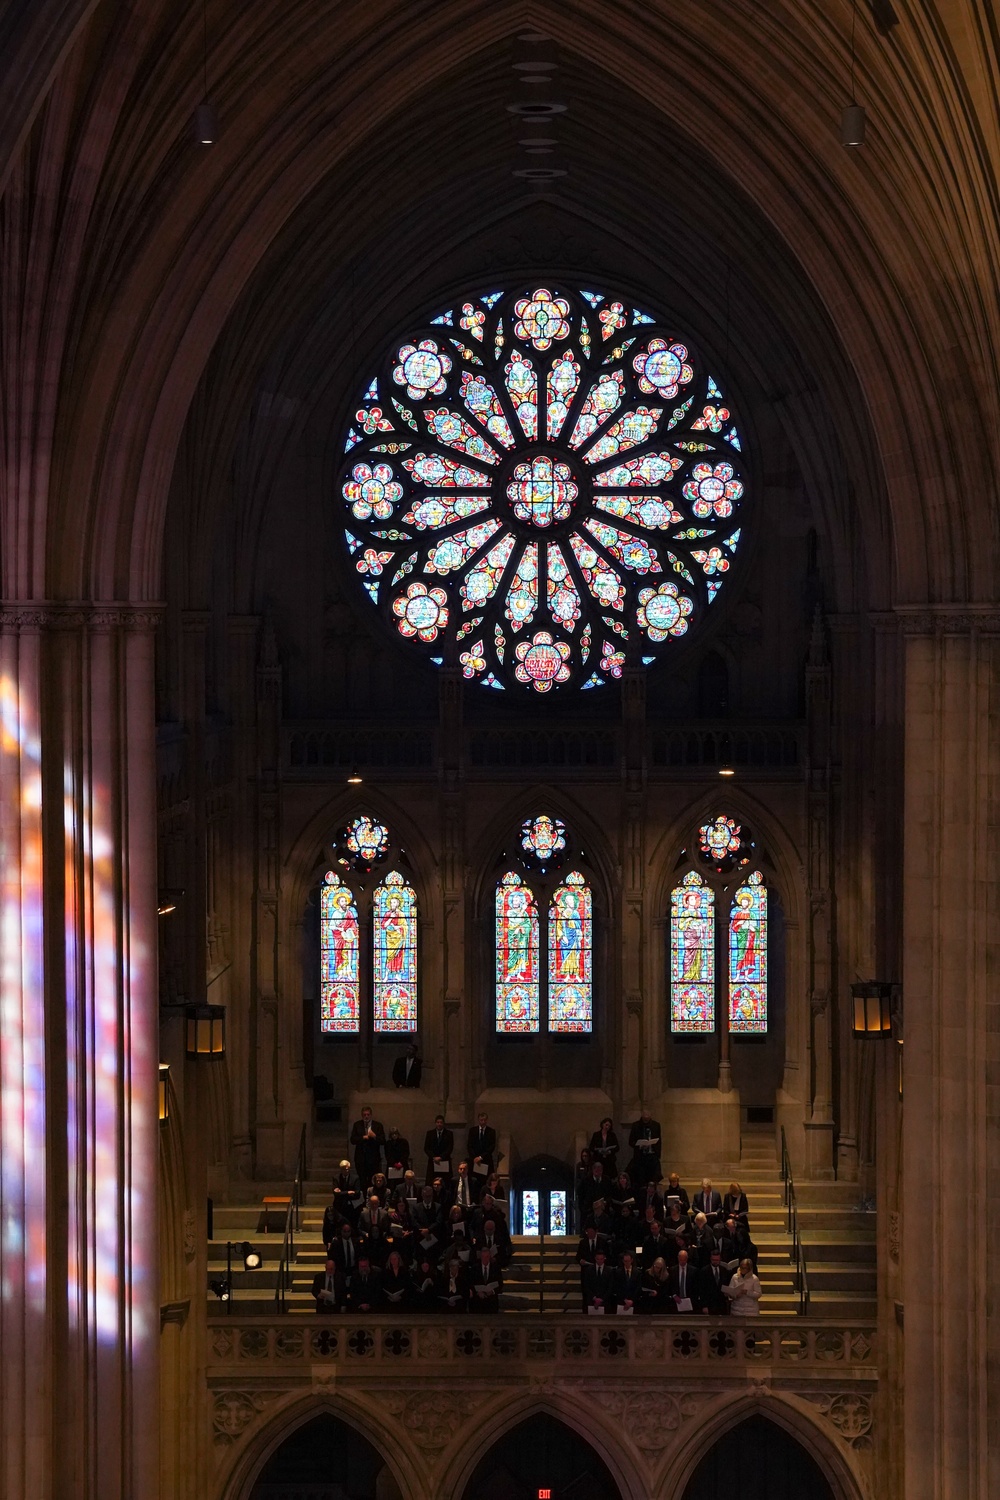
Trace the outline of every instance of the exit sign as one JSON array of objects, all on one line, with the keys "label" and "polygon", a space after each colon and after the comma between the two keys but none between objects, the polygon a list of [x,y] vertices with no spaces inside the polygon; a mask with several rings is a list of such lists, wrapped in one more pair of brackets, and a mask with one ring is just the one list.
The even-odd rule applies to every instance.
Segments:
[{"label": "exit sign", "polygon": [[552,1500],[552,1491],[548,1488],[540,1488],[537,1492],[537,1500]]}]

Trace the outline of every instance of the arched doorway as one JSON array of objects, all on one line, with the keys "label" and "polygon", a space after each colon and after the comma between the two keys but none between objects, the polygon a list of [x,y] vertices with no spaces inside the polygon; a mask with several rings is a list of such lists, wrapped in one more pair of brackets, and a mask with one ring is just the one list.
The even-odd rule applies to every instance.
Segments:
[{"label": "arched doorway", "polygon": [[742,1500],[834,1500],[834,1492],[815,1460],[799,1442],[781,1427],[764,1417],[751,1416],[715,1441],[707,1440],[705,1452],[684,1490],[683,1500],[728,1500],[736,1492]]},{"label": "arched doorway", "polygon": [[463,1493],[462,1500],[537,1500],[538,1494],[550,1493],[551,1500],[621,1500],[621,1493],[603,1459],[579,1434],[548,1414],[539,1414],[524,1421],[498,1441],[481,1460]]},{"label": "arched doorway", "polygon": [[250,1500],[292,1500],[293,1496],[308,1496],[310,1500],[399,1500],[399,1490],[394,1477],[375,1447],[353,1427],[328,1413],[322,1413],[299,1427],[272,1453],[251,1490]]}]

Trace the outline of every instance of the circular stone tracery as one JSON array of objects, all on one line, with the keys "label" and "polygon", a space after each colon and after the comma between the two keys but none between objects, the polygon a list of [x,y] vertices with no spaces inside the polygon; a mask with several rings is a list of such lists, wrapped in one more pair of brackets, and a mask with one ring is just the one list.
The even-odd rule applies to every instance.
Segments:
[{"label": "circular stone tracery", "polygon": [[620,297],[548,286],[472,295],[446,309],[392,347],[362,396],[348,431],[340,485],[348,550],[363,587],[398,636],[419,643],[437,664],[457,666],[467,680],[495,689],[546,693],[572,683],[586,690],[619,679],[626,667],[647,664],[702,619],[727,581],[740,538],[744,483],[740,433],[721,387],[674,331]]},{"label": "circular stone tracery", "polygon": [[540,453],[530,460],[516,464],[506,492],[516,518],[539,528],[546,528],[569,517],[579,493],[579,485],[573,480],[571,468],[565,461]]}]

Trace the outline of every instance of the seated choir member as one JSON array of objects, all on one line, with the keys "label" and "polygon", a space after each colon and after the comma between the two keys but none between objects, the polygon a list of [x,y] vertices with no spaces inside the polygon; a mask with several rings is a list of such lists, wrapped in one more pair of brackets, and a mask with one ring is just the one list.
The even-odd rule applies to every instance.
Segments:
[{"label": "seated choir member", "polygon": [[714,1242],[714,1247],[720,1254],[722,1263],[727,1266],[733,1261],[741,1259],[735,1237],[736,1221],[730,1218],[723,1221],[719,1219],[713,1227],[712,1231]]},{"label": "seated choir member", "polygon": [[322,1236],[324,1244],[328,1247],[334,1239],[338,1237],[343,1224],[347,1223],[350,1230],[350,1222],[340,1210],[337,1203],[336,1198],[324,1210],[322,1226]]},{"label": "seated choir member", "polygon": [[445,1312],[462,1313],[466,1310],[468,1303],[469,1271],[457,1257],[451,1257],[437,1276],[437,1307]]},{"label": "seated choir member", "polygon": [[729,1302],[725,1295],[725,1288],[731,1279],[732,1273],[724,1263],[720,1250],[716,1249],[711,1252],[708,1265],[700,1270],[696,1279],[695,1308],[699,1313],[711,1316],[723,1316],[729,1312]]},{"label": "seated choir member", "polygon": [[592,1207],[595,1200],[599,1198],[604,1199],[607,1191],[602,1163],[593,1160],[590,1171],[590,1176],[580,1184],[577,1196],[581,1215],[585,1217]]},{"label": "seated choir member", "polygon": [[325,1263],[325,1268],[313,1278],[312,1291],[315,1301],[315,1309],[317,1313],[331,1313],[337,1310],[339,1303],[339,1289],[337,1285],[337,1272],[334,1260],[328,1257]]},{"label": "seated choir member", "polygon": [[630,1205],[626,1204],[617,1215],[614,1226],[613,1239],[619,1258],[626,1250],[630,1252],[641,1246],[644,1238],[645,1228],[638,1219]]},{"label": "seated choir member", "polygon": [[396,1126],[390,1129],[385,1148],[386,1168],[385,1174],[390,1186],[395,1187],[403,1178],[410,1165],[410,1149],[408,1140],[401,1135]]},{"label": "seated choir member", "polygon": [[339,1162],[339,1170],[333,1181],[332,1197],[334,1206],[339,1214],[353,1223],[356,1219],[364,1200],[359,1181],[351,1169],[351,1164],[346,1158]]},{"label": "seated choir member", "polygon": [[676,1172],[670,1172],[663,1194],[664,1202],[668,1210],[672,1199],[677,1199],[684,1214],[688,1214],[690,1210],[690,1202],[687,1192],[680,1183],[679,1177]]},{"label": "seated choir member", "polygon": [[348,1307],[353,1312],[377,1312],[381,1306],[381,1281],[379,1269],[372,1265],[367,1256],[363,1253],[359,1260],[358,1269],[353,1278],[348,1294]]},{"label": "seated choir member", "polygon": [[643,1185],[640,1189],[638,1197],[638,1206],[640,1213],[644,1216],[647,1209],[652,1208],[656,1217],[662,1219],[665,1213],[664,1200],[656,1181],[651,1180]]},{"label": "seated choir member", "polygon": [[410,1216],[415,1229],[419,1231],[428,1228],[437,1230],[442,1218],[440,1207],[434,1200],[432,1186],[424,1185],[417,1203],[411,1210]]},{"label": "seated choir member", "polygon": [[381,1283],[382,1301],[388,1310],[401,1310],[409,1308],[413,1287],[411,1275],[399,1252],[394,1249],[388,1256],[382,1272]]},{"label": "seated choir member", "polygon": [[639,1119],[631,1126],[628,1143],[634,1153],[628,1170],[633,1182],[644,1184],[649,1181],[658,1182],[661,1174],[661,1133],[659,1121],[654,1120],[649,1110],[644,1108]]},{"label": "seated choir member", "polygon": [[748,1200],[739,1183],[733,1180],[723,1199],[722,1211],[725,1217],[748,1217]]},{"label": "seated choir member", "polygon": [[715,1244],[715,1238],[712,1225],[711,1227],[704,1213],[697,1213],[695,1217],[692,1229],[694,1257],[697,1261],[699,1267],[708,1264],[709,1255]]},{"label": "seated choir member", "polygon": [[612,1180],[617,1174],[617,1156],[619,1149],[619,1143],[609,1116],[600,1121],[599,1129],[593,1133],[588,1147],[592,1162],[599,1161],[602,1165],[605,1177]]},{"label": "seated choir member", "polygon": [[665,1261],[660,1257],[643,1272],[641,1281],[642,1301],[642,1311],[646,1313],[659,1314],[674,1311],[674,1305],[670,1298],[668,1269]]},{"label": "seated choir member", "polygon": [[419,1200],[421,1185],[414,1170],[410,1168],[405,1171],[400,1190],[405,1198],[412,1204]]},{"label": "seated choir member", "polygon": [[426,1180],[431,1183],[437,1178],[444,1180],[452,1178],[452,1157],[454,1149],[454,1139],[453,1132],[447,1128],[444,1116],[439,1114],[435,1118],[434,1125],[425,1134],[424,1147],[427,1163]]},{"label": "seated choir member", "polygon": [[369,1191],[369,1198],[373,1195],[377,1197],[382,1206],[386,1207],[389,1196],[389,1184],[385,1173],[380,1171],[374,1174]]},{"label": "seated choir member", "polygon": [[387,1254],[394,1250],[400,1253],[405,1263],[409,1265],[412,1259],[415,1240],[415,1234],[409,1219],[409,1211],[405,1200],[400,1200],[388,1209],[388,1225],[386,1235]]},{"label": "seated choir member", "polygon": [[505,1203],[507,1196],[503,1188],[500,1174],[495,1170],[489,1174],[480,1195],[481,1199],[486,1193],[490,1194],[497,1204]]},{"label": "seated choir member", "polygon": [[606,1254],[609,1247],[606,1241],[600,1237],[595,1225],[591,1224],[584,1232],[578,1243],[575,1258],[578,1264],[589,1263],[593,1265],[598,1248]]},{"label": "seated choir member", "polygon": [[498,1226],[502,1226],[503,1232],[509,1235],[509,1230],[502,1200],[494,1197],[491,1192],[484,1192],[481,1196],[478,1204],[471,1217],[471,1225],[473,1233],[479,1233],[487,1218],[492,1218]]},{"label": "seated choir member", "polygon": [[614,1292],[614,1273],[603,1250],[598,1248],[593,1263],[585,1261],[580,1266],[582,1307],[583,1313],[596,1312],[612,1313],[615,1307]]},{"label": "seated choir member", "polygon": [[759,1304],[762,1293],[761,1285],[750,1259],[745,1257],[740,1263],[739,1268],[734,1274],[724,1289],[724,1294],[730,1301],[732,1314],[740,1316],[757,1316],[760,1311]]},{"label": "seated choir member", "polygon": [[483,1183],[495,1169],[497,1164],[497,1134],[495,1129],[489,1125],[487,1112],[479,1112],[477,1126],[470,1128],[467,1139],[467,1155],[470,1165],[470,1174],[477,1189],[481,1191]]},{"label": "seated choir member", "polygon": [[613,1212],[619,1213],[624,1206],[628,1205],[635,1209],[637,1205],[630,1178],[627,1173],[621,1172],[610,1189],[608,1195]]},{"label": "seated choir member", "polygon": [[696,1277],[698,1273],[694,1265],[690,1263],[687,1250],[681,1249],[678,1253],[676,1264],[670,1269],[669,1277],[668,1294],[674,1303],[673,1311],[680,1313],[693,1312],[694,1306]]},{"label": "seated choir member", "polygon": [[389,1227],[389,1216],[387,1211],[381,1207],[378,1197],[373,1193],[369,1198],[367,1207],[363,1210],[358,1223],[358,1233],[363,1251],[373,1265],[381,1264],[389,1248],[386,1243]]},{"label": "seated choir member", "polygon": [[608,1208],[605,1198],[597,1198],[593,1202],[589,1211],[584,1220],[584,1227],[593,1223],[601,1236],[609,1240],[614,1237],[616,1225],[615,1220]]},{"label": "seated choir member", "polygon": [[494,1314],[499,1312],[502,1283],[501,1271],[495,1260],[491,1258],[489,1249],[485,1245],[480,1248],[478,1258],[469,1273],[468,1281],[469,1295],[469,1309],[471,1313]]},{"label": "seated choir member", "polygon": [[461,1208],[456,1204],[450,1210],[442,1236],[439,1259],[449,1259],[457,1257],[464,1265],[471,1261],[471,1237]]},{"label": "seated choir member", "polygon": [[721,1195],[714,1189],[710,1179],[706,1178],[702,1180],[701,1190],[695,1194],[693,1204],[694,1213],[703,1212],[706,1216],[710,1224],[715,1222],[715,1217],[722,1212],[722,1202]]},{"label": "seated choir member", "polygon": [[513,1251],[512,1243],[505,1227],[501,1227],[502,1221],[496,1221],[491,1218],[484,1221],[481,1232],[474,1237],[473,1248],[477,1255],[485,1249],[501,1273],[507,1268]]},{"label": "seated choir member", "polygon": [[419,1258],[413,1271],[414,1294],[414,1311],[433,1312],[441,1310],[437,1295],[439,1272],[437,1264],[426,1258]]},{"label": "seated choir member", "polygon": [[671,1202],[664,1223],[664,1227],[668,1234],[675,1234],[679,1232],[688,1232],[690,1228],[690,1220],[688,1215],[677,1202]]},{"label": "seated choir member", "polygon": [[629,1250],[623,1250],[614,1280],[616,1308],[635,1313],[640,1310],[642,1299],[642,1272]]}]

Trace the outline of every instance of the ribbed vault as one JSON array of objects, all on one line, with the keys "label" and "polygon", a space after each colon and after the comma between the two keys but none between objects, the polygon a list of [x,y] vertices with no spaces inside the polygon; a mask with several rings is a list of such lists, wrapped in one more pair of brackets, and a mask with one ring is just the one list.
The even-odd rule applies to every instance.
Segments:
[{"label": "ribbed vault", "polygon": [[[195,489],[229,465],[258,388],[296,403],[294,422],[332,419],[348,378],[393,327],[486,259],[492,236],[518,239],[529,262],[537,204],[520,205],[507,103],[518,94],[510,67],[512,38],[528,24],[558,38],[560,69],[552,90],[571,105],[558,127],[567,176],[549,218],[693,330],[777,415],[815,492],[820,524],[834,543],[840,605],[989,597],[995,586],[995,525],[984,479],[995,471],[995,119],[991,116],[992,39],[971,24],[977,6],[912,0],[886,39],[861,14],[857,85],[873,123],[863,152],[844,152],[836,129],[849,75],[850,4],[655,3],[401,4],[397,2],[229,6],[208,4],[210,90],[225,124],[219,145],[201,153],[188,142],[189,114],[201,91],[200,16],[178,29],[174,7],[99,8],[72,48],[33,129],[31,153],[11,174],[5,255],[39,308],[57,296],[61,333],[21,326],[42,389],[59,393],[48,427],[18,434],[21,444],[48,442],[44,472],[28,487],[21,462],[7,478],[6,592],[153,597],[159,592],[161,537],[180,436],[199,382],[196,466],[187,455],[179,481],[205,540],[215,527]],[[43,225],[23,209],[43,179],[62,193],[63,216]],[[550,269],[588,270],[566,248],[545,252]],[[33,527],[35,561],[26,569],[10,561]]]}]

